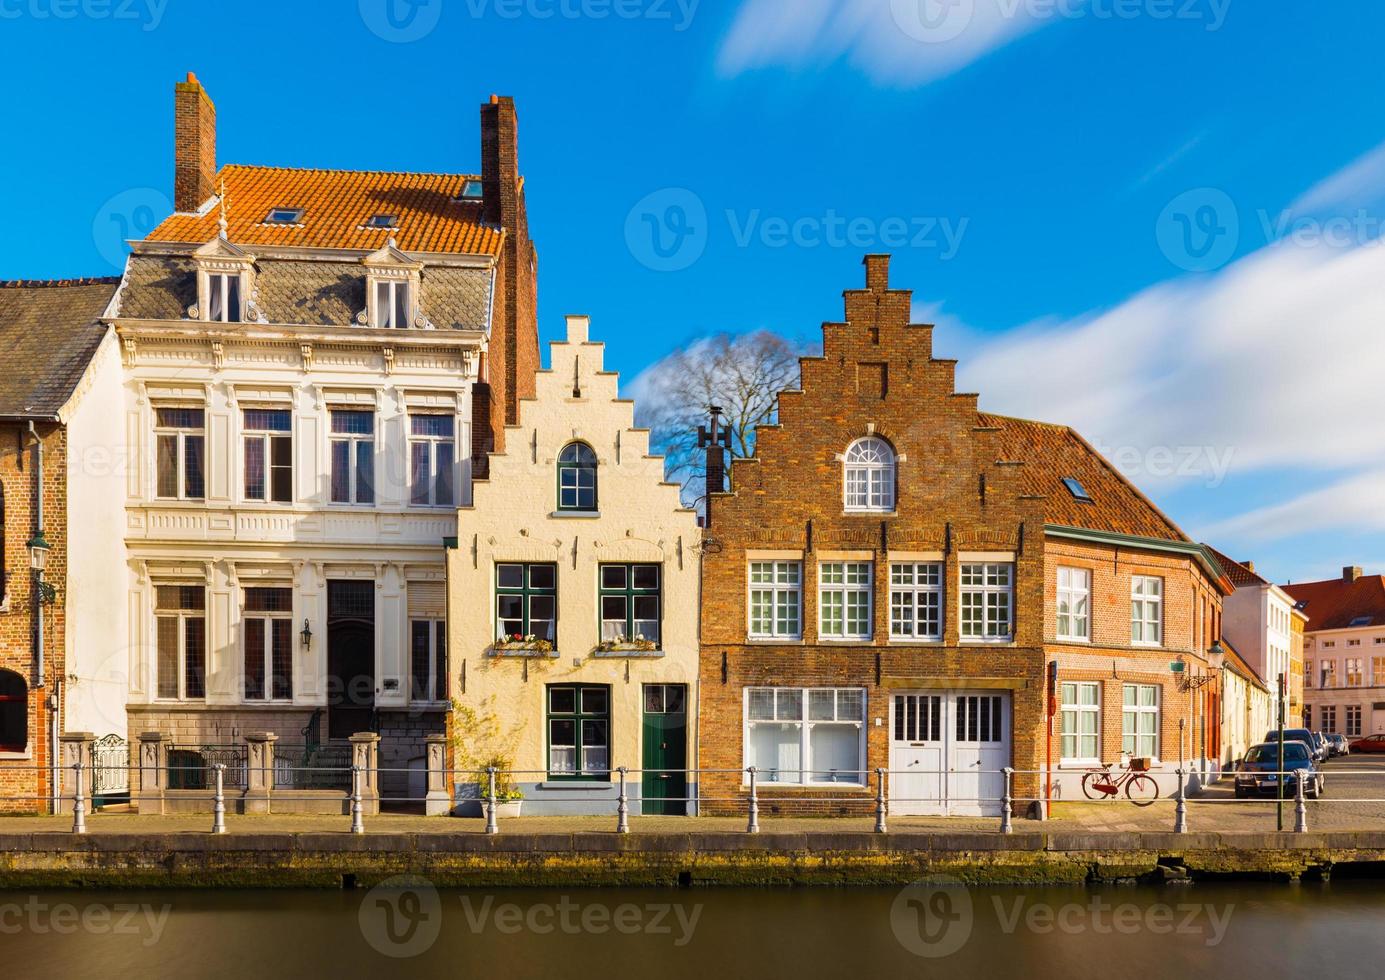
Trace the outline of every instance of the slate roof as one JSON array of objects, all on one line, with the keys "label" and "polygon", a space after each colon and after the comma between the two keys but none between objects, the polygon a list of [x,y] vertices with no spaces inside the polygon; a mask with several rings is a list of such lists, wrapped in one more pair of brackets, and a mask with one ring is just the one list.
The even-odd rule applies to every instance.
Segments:
[{"label": "slate roof", "polygon": [[1371,622],[1364,625],[1380,627],[1385,624],[1385,575],[1369,575],[1350,581],[1344,578],[1316,582],[1284,585],[1283,589],[1299,603],[1299,609],[1309,618],[1305,628],[1308,632],[1350,628],[1352,621],[1360,617],[1371,617]]},{"label": "slate roof", "polygon": [[[276,259],[257,262],[255,279],[260,312],[269,323],[320,326],[353,326],[355,315],[366,307],[366,269],[360,262]],[[187,308],[197,303],[196,261],[184,256],[132,255],[128,260],[126,287],[122,290],[119,315],[127,319],[187,320]],[[488,269],[425,266],[421,279],[420,307],[438,329],[485,330],[488,322],[491,274]]]},{"label": "slate roof", "polygon": [[99,322],[120,282],[115,277],[65,280],[0,282],[0,416],[42,419],[55,419],[77,386],[108,327]]},{"label": "slate roof", "polygon": [[1233,585],[1238,588],[1247,587],[1258,587],[1270,584],[1267,580],[1260,576],[1247,566],[1228,557],[1210,545],[1206,545]]},{"label": "slate roof", "polygon": [[[1188,543],[1187,536],[1083,438],[1069,427],[979,412],[979,425],[998,429],[1002,459],[1024,463],[1017,470],[1023,492],[1043,496],[1047,522],[1051,524]],[[1063,483],[1065,477],[1077,479],[1090,497],[1090,502],[1078,500]]]},{"label": "slate roof", "polygon": [[[237,165],[226,165],[215,178],[219,194],[224,181],[229,239],[241,247],[271,245],[375,251],[393,237],[404,252],[428,252],[497,256],[505,233],[482,221],[482,202],[478,199],[459,200],[466,182],[481,180],[475,175],[307,169]],[[173,214],[146,235],[145,241],[204,244],[218,235],[220,208],[211,206],[205,214]],[[264,224],[269,211],[276,208],[303,208],[302,223],[290,226]],[[365,229],[366,222],[374,215],[393,215],[398,219],[397,228]]]}]

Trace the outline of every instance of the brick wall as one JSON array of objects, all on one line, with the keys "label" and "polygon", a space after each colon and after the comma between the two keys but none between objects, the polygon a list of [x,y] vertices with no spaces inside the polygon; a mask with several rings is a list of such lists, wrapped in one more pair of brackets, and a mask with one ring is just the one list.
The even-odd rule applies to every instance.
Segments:
[{"label": "brick wall", "polygon": [[28,688],[28,751],[0,758],[0,812],[44,812],[51,789],[48,772],[34,772],[33,767],[46,768],[50,763],[48,698],[65,675],[64,644],[66,560],[66,431],[55,423],[39,423],[37,429],[44,448],[44,533],[51,547],[45,579],[57,587],[57,603],[43,608],[45,665],[42,687],[36,672],[34,636],[36,621],[27,543],[37,530],[35,518],[35,453],[25,425],[0,424],[0,480],[4,493],[4,570],[9,598],[8,611],[0,612],[0,668],[20,675]]},{"label": "brick wall", "polygon": [[[1058,658],[1062,678],[1106,678],[1102,752],[1113,761],[1120,753],[1122,678],[1164,687],[1164,744],[1177,746],[1177,718],[1186,716],[1189,698],[1172,682],[1168,649],[1136,648],[1130,640],[1130,575],[1148,573],[1166,578],[1165,643],[1190,652],[1194,602],[1214,591],[1189,558],[1099,545],[1080,545],[1046,537],[1043,499],[1021,490],[1017,464],[998,447],[995,430],[978,423],[977,396],[955,392],[953,361],[931,359],[931,327],[909,324],[911,293],[889,289],[886,257],[867,259],[867,289],[845,292],[846,321],[824,325],[823,356],[803,360],[801,389],[780,395],[778,425],[760,428],[755,458],[732,463],[732,493],[711,496],[703,576],[700,765],[704,770],[744,767],[744,689],[748,686],[848,686],[866,689],[866,769],[890,766],[889,700],[896,690],[1009,690],[1013,714],[1012,765],[1021,771],[1042,769],[1046,755],[1046,663]],[[980,555],[1014,556],[1014,642],[1001,644],[963,644],[959,635],[960,559]],[[748,642],[747,561],[770,556],[802,560],[802,641],[768,643]],[[889,561],[941,560],[945,563],[944,634],[940,644],[903,643],[889,640]],[[818,634],[818,565],[838,558],[873,562],[873,632],[867,642],[822,642]],[[853,441],[871,433],[887,440],[899,457],[895,510],[888,515],[844,512],[841,455]],[[1065,561],[1093,569],[1093,640],[1079,649],[1054,643],[1056,567]],[[768,812],[830,814],[871,809],[872,791],[769,788],[760,793]],[[743,811],[740,775],[704,776],[705,812]],[[1016,795],[1038,796],[1040,779],[1017,776]]]},{"label": "brick wall", "polygon": [[517,116],[512,98],[496,96],[481,109],[482,171],[485,221],[503,228],[506,233],[497,269],[485,390],[478,393],[478,405],[489,406],[488,438],[477,428],[473,453],[479,479],[487,475],[485,452],[504,450],[504,426],[518,424],[518,400],[534,396],[534,376],[541,366],[536,318],[537,288],[537,254],[529,233],[523,177],[519,174]]}]

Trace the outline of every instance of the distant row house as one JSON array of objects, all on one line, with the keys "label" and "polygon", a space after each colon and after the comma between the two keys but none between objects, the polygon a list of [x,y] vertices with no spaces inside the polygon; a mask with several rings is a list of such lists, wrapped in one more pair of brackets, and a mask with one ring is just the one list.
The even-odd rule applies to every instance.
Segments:
[{"label": "distant row house", "polygon": [[1302,682],[1304,690],[1304,722],[1315,729],[1352,738],[1385,732],[1385,575],[1365,575],[1360,567],[1348,566],[1337,579],[1286,585],[1284,589],[1296,602],[1295,608],[1307,618],[1302,664]]}]

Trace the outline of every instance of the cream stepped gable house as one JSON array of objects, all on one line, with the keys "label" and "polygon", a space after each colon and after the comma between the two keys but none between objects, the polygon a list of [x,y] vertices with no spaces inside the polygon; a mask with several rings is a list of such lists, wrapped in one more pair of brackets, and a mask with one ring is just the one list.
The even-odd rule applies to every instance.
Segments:
[{"label": "cream stepped gable house", "polygon": [[566,341],[551,344],[551,367],[538,375],[536,397],[521,402],[519,424],[506,433],[506,452],[491,456],[489,480],[475,483],[471,505],[460,508],[457,547],[449,553],[449,627],[455,689],[454,744],[458,799],[475,798],[482,779],[468,775],[491,765],[523,772],[515,778],[525,814],[610,813],[617,807],[619,767],[646,771],[629,775],[631,813],[687,813],[695,788],[679,773],[649,771],[695,769],[699,550],[700,534],[695,513],[681,506],[678,485],[666,482],[663,458],[650,455],[648,431],[634,427],[634,405],[618,397],[618,376],[603,370],[603,345],[589,342],[586,317],[569,317]]},{"label": "cream stepped gable house", "polygon": [[1302,666],[1305,682],[1304,725],[1325,733],[1337,733],[1353,739],[1385,732],[1385,575],[1365,575],[1359,566],[1346,566],[1339,579],[1283,586],[1307,619]]},{"label": "cream stepped gable house", "polygon": [[[128,733],[162,733],[170,767],[228,761],[232,786],[244,767],[247,734],[272,732],[279,765],[346,765],[346,739],[357,733],[379,733],[379,765],[417,771],[381,774],[385,795],[420,784],[426,735],[444,732],[448,699],[444,541],[456,534],[456,506],[469,504],[473,468],[497,442],[518,398],[530,391],[538,341],[533,321],[534,261],[517,167],[514,104],[494,97],[481,111],[482,169],[480,176],[307,170],[233,165],[215,170],[215,109],[192,75],[176,87],[176,211],[133,248],[117,299],[116,328],[124,360],[124,430],[130,453],[125,520],[128,596],[121,620],[106,624],[111,656],[128,663]],[[110,728],[70,718],[76,728]]]}]

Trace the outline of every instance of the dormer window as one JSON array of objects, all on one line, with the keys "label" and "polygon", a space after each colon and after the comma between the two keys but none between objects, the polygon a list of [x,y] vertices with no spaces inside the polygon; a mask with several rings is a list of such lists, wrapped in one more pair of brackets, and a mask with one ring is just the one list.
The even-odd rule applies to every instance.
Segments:
[{"label": "dormer window", "polygon": [[382,280],[375,283],[375,326],[381,328],[407,328],[410,324],[410,284],[406,281]]},{"label": "dormer window", "polygon": [[208,320],[212,322],[237,323],[242,321],[241,278],[239,273],[207,273],[208,289]]},{"label": "dormer window", "polygon": [[305,212],[303,208],[275,208],[270,211],[263,222],[268,225],[296,225],[301,223]]}]

